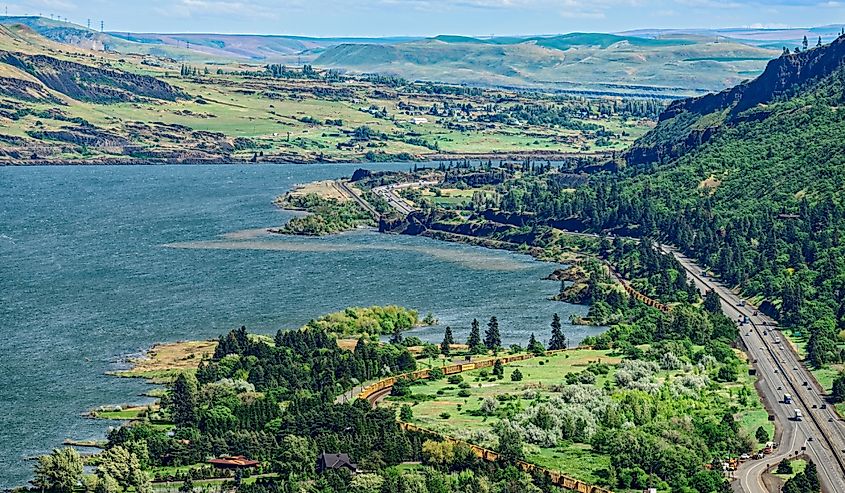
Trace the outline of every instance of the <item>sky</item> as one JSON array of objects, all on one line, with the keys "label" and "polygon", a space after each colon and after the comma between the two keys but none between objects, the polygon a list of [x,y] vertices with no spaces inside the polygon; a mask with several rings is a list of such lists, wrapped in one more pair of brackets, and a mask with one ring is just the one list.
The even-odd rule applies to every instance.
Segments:
[{"label": "sky", "polygon": [[107,31],[154,32],[201,32],[298,35],[325,37],[334,36],[430,36],[440,34],[483,35],[552,34],[582,31],[611,32],[649,28],[703,28],[754,27],[767,28],[806,27],[845,23],[845,0],[505,0],[124,0],[0,0],[0,15],[6,8],[9,15],[54,15],[85,26],[89,18],[93,26],[98,27],[101,19]]}]

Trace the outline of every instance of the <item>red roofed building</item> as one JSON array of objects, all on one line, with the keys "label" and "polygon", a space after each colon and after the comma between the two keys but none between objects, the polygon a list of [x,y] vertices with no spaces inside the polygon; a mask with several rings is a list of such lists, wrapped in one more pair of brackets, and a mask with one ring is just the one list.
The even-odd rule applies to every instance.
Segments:
[{"label": "red roofed building", "polygon": [[251,468],[259,465],[259,461],[251,460],[243,456],[226,456],[208,460],[209,463],[218,468],[227,469],[242,469]]}]

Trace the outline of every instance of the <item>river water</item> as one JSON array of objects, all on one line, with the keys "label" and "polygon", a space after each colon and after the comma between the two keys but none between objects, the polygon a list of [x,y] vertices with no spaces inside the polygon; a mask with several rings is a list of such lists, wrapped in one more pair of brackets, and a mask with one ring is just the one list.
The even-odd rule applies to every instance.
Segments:
[{"label": "river water", "polygon": [[[22,485],[31,477],[31,458],[61,445],[63,439],[101,439],[111,422],[86,419],[81,414],[100,405],[144,402],[140,394],[150,387],[138,380],[105,376],[156,342],[214,337],[241,324],[263,334],[300,326],[311,318],[349,306],[397,304],[432,313],[444,324],[452,325],[458,340],[465,339],[471,319],[498,316],[505,344],[525,342],[532,331],[545,340],[552,313],[558,312],[565,322],[571,314],[583,314],[586,309],[547,300],[558,290],[558,283],[540,280],[556,267],[522,255],[419,238],[358,231],[326,238],[299,238],[261,234],[261,228],[280,225],[292,214],[275,208],[270,201],[298,183],[350,175],[358,165],[81,167],[0,167],[0,484],[0,488]],[[419,334],[437,343],[442,336],[442,327],[420,329]],[[568,327],[568,337],[577,341],[597,329]],[[407,170],[407,164],[377,164],[369,168]]]}]

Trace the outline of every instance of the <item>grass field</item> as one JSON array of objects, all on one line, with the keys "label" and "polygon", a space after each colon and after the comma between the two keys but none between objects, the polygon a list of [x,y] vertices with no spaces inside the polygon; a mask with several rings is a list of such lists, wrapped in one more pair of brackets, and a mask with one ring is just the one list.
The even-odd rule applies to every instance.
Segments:
[{"label": "grass field", "polygon": [[[399,398],[388,398],[388,402],[411,404],[415,424],[443,434],[473,441],[490,432],[498,417],[484,415],[480,410],[485,398],[500,400],[500,406],[511,406],[515,413],[532,405],[534,397],[527,397],[526,392],[540,395],[539,400],[556,395],[553,386],[565,384],[565,375],[582,371],[592,363],[603,363],[611,366],[607,375],[597,375],[594,386],[614,389],[616,367],[622,358],[608,350],[576,349],[552,356],[536,358],[506,365],[504,379],[498,380],[488,377],[489,369],[475,370],[461,374],[462,384],[450,383],[446,378],[412,387],[412,395]],[[610,463],[610,457],[593,452],[587,443],[560,442],[556,447],[544,448],[533,445],[526,447],[526,458],[532,462],[560,471],[589,482],[597,482],[601,471],[607,469]],[[735,402],[739,410],[736,416],[740,428],[752,436],[760,425],[773,437],[774,427],[767,419],[768,414],[758,400],[753,387],[755,377],[747,375],[747,364],[741,364],[741,378],[733,384],[710,385],[706,402],[693,403],[695,413],[705,412],[715,402]],[[657,383],[666,382],[684,374],[683,370],[661,371],[656,375]],[[510,376],[517,367],[525,378],[518,382],[511,381]],[[503,400],[501,396],[511,396]]]}]

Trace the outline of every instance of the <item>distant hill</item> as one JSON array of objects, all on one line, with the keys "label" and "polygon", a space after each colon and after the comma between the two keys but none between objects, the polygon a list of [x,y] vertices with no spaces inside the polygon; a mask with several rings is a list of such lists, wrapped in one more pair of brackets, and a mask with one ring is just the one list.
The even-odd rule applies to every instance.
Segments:
[{"label": "distant hill", "polygon": [[488,84],[506,86],[553,88],[572,91],[670,95],[689,95],[718,90],[759,74],[766,62],[781,52],[733,41],[720,40],[691,35],[657,39],[609,34],[574,33],[560,36],[539,36],[516,38],[476,38],[456,36],[440,36],[426,40],[389,44],[343,44],[328,48],[314,61],[315,65],[361,72],[387,73],[411,79],[434,80],[465,84]]},{"label": "distant hill", "polygon": [[89,49],[149,55],[171,58],[182,61],[250,61],[266,63],[295,63],[312,61],[323,49],[341,44],[391,44],[421,39],[410,37],[376,38],[316,38],[296,36],[212,34],[168,34],[113,32],[101,32],[74,24],[35,16],[0,16],[0,25],[25,25],[46,38],[58,42]]}]

